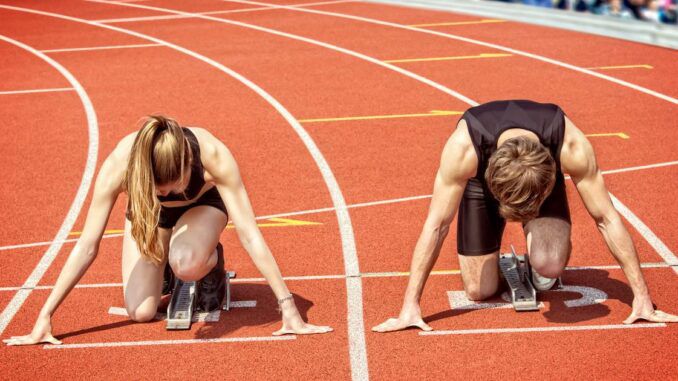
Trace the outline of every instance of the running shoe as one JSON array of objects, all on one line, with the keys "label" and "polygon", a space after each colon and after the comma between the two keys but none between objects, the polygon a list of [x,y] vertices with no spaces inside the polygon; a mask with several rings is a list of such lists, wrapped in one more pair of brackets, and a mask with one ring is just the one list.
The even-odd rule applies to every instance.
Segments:
[{"label": "running shoe", "polygon": [[162,288],[161,295],[166,295],[172,293],[174,284],[175,277],[173,271],[170,266],[167,262],[164,269],[163,283]]},{"label": "running shoe", "polygon": [[549,278],[539,275],[532,267],[531,271],[532,277],[531,275],[533,285],[536,290],[540,291],[544,291],[549,290],[553,287],[557,280],[557,278]]},{"label": "running shoe", "polygon": [[225,281],[225,277],[223,247],[219,242],[216,247],[218,259],[217,263],[213,269],[206,275],[198,281],[197,289],[198,295],[196,308],[201,311],[210,312],[221,308],[224,300],[226,290]]}]

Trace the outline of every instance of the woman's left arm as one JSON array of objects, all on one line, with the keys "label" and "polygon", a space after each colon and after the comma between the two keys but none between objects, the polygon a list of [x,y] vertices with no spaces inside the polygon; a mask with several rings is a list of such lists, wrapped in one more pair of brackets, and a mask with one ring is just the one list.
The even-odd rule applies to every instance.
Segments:
[{"label": "woman's left arm", "polygon": [[279,335],[290,333],[301,334],[309,334],[330,332],[332,328],[325,326],[316,326],[304,322],[284,281],[278,266],[263,237],[257,225],[254,213],[241,178],[237,164],[231,153],[225,145],[207,131],[201,130],[204,144],[201,145],[203,165],[213,178],[235,227],[238,236],[244,248],[249,254],[257,268],[268,282],[278,300],[283,318],[283,327],[272,334]]}]

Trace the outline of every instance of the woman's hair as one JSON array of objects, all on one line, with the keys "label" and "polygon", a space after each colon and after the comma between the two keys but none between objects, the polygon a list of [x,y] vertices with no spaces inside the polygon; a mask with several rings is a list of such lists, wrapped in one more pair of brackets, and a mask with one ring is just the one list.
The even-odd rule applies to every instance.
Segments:
[{"label": "woman's hair", "polygon": [[156,264],[164,262],[164,251],[158,239],[158,227],[160,208],[160,202],[156,195],[156,185],[163,185],[179,182],[183,184],[186,172],[190,166],[191,160],[191,151],[181,126],[174,120],[160,115],[152,115],[142,120],[142,126],[136,137],[131,151],[125,176],[124,185],[129,197],[129,217],[132,223],[131,233],[143,258]]},{"label": "woman's hair", "polygon": [[536,217],[544,200],[551,192],[555,183],[556,168],[555,162],[547,148],[537,141],[522,136],[506,140],[495,152],[490,158],[485,173],[485,179],[491,192],[499,202],[499,212],[505,219],[525,222]]}]

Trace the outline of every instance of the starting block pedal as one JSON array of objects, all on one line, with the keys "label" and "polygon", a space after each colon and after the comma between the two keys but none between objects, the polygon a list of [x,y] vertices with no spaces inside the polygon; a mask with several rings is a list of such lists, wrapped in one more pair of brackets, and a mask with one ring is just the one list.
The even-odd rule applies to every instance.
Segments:
[{"label": "starting block pedal", "polygon": [[[168,307],[167,313],[166,326],[166,330],[185,330],[190,329],[196,308],[196,294],[197,282],[193,281],[185,282],[177,278]],[[227,271],[225,279],[225,286],[226,290],[224,300],[222,306],[222,310],[230,311],[230,301],[231,297],[230,284],[230,279],[235,278],[237,274],[233,271]]]},{"label": "starting block pedal", "polygon": [[225,301],[224,301],[222,306],[222,310],[229,311],[230,309],[231,292],[230,291],[230,279],[235,278],[237,274],[233,271],[228,271],[226,274],[226,280],[225,284],[226,286]]},{"label": "starting block pedal", "polygon": [[192,319],[195,308],[196,298],[196,281],[185,282],[177,278],[172,294],[171,300],[168,306],[166,330],[183,330],[190,329],[192,323]]},{"label": "starting block pedal", "polygon": [[514,249],[511,245],[511,253],[501,254],[499,260],[499,266],[503,276],[509,286],[511,301],[516,311],[534,311],[539,309],[536,294],[536,290],[532,284],[531,277],[531,270],[528,255],[522,256],[517,256]]}]

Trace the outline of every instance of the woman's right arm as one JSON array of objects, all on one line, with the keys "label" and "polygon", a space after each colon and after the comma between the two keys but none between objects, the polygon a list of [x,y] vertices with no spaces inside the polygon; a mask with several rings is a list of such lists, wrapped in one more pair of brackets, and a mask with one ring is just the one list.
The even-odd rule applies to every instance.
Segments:
[{"label": "woman's right arm", "polygon": [[72,250],[59,276],[53,289],[39,314],[31,334],[23,336],[16,336],[3,341],[9,345],[27,345],[48,342],[54,344],[62,343],[51,335],[51,317],[65,298],[85,273],[97,255],[99,244],[104,232],[110,213],[121,190],[126,166],[125,159],[118,147],[103,163],[96,180],[92,199],[81,236]]}]

